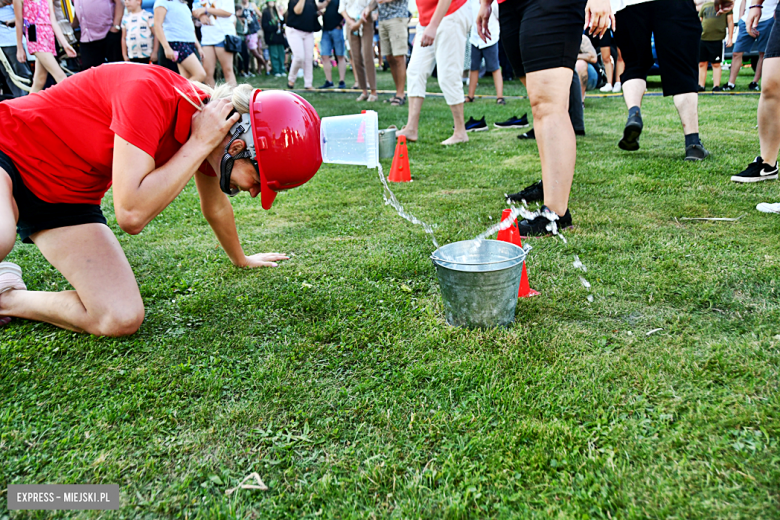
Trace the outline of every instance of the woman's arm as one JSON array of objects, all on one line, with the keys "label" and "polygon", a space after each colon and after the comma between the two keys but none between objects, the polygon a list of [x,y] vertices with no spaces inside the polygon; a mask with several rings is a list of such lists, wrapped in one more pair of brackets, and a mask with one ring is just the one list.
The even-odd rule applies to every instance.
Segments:
[{"label": "woman's arm", "polygon": [[[306,0],[297,0],[293,8],[294,13],[298,15],[301,15],[304,9]],[[291,3],[296,1],[295,0],[291,0]],[[288,12],[289,10],[289,3],[288,5]]]},{"label": "woman's arm", "polygon": [[65,37],[57,20],[56,17],[52,0],[48,0],[50,21],[54,34],[60,44],[66,52],[69,58],[75,58],[77,55],[75,51],[71,46]]},{"label": "woman's arm", "polygon": [[169,60],[174,61],[174,52],[166,38],[163,27],[163,24],[168,10],[164,6],[159,6],[154,9],[154,25],[153,30],[156,36],[156,39],[163,48],[165,56]]},{"label": "woman's arm", "polygon": [[114,141],[113,168],[113,195],[116,219],[121,229],[130,234],[139,234],[147,224],[170,204],[180,193],[209,154],[224,141],[230,129],[239,119],[239,113],[227,118],[233,107],[229,100],[221,99],[207,104],[204,109],[193,117],[191,136],[181,149],[165,164],[156,169],[154,158],[116,134]]},{"label": "woman's arm", "polygon": [[14,13],[16,22],[15,24],[17,44],[17,61],[20,63],[26,63],[26,53],[23,44],[23,4],[22,0],[13,0]]}]

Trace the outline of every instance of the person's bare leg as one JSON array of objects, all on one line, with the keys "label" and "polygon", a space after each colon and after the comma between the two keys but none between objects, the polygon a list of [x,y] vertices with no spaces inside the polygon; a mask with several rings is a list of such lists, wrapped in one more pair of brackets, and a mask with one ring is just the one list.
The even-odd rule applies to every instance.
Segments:
[{"label": "person's bare leg", "polygon": [[54,79],[58,83],[59,83],[65,80],[67,76],[60,66],[55,57],[51,53],[45,52],[38,52],[33,54],[35,55],[38,65],[41,65]]},{"label": "person's bare leg", "polygon": [[567,68],[557,68],[528,73],[526,77],[527,87],[534,120],[534,128],[540,155],[544,190],[544,204],[557,215],[562,216],[566,213],[572,183],[576,158],[576,143],[575,136],[568,112],[568,103],[570,87],[572,83],[572,70]]},{"label": "person's bare leg", "polygon": [[131,334],[138,330],[144,318],[144,307],[136,281],[127,259],[116,238],[107,226],[100,224],[85,224],[39,232],[31,237],[47,260],[61,273],[76,290],[53,292],[11,290],[0,295],[0,316],[10,316],[45,322],[70,330],[105,336],[122,336]]},{"label": "person's bare leg", "polygon": [[[722,79],[722,68],[720,63],[712,63],[713,73],[713,87],[720,86]],[[706,76],[706,65],[705,67],[705,78]]]},{"label": "person's bare leg", "polygon": [[620,77],[625,70],[625,63],[622,57],[622,53],[618,47],[618,56],[616,61],[615,72],[615,84],[621,81]]},{"label": "person's bare leg", "polygon": [[491,72],[493,77],[496,90],[496,94],[498,98],[503,98],[503,79],[500,68],[495,71]]},{"label": "person's bare leg", "polygon": [[583,60],[578,60],[576,63],[575,68],[579,78],[582,94],[582,98],[584,101],[587,86],[588,78],[588,64]]},{"label": "person's bare leg", "polygon": [[732,58],[730,74],[729,79],[729,83],[735,86],[737,77],[742,65],[743,53],[733,53]]},{"label": "person's bare leg", "polygon": [[322,61],[323,69],[327,82],[332,82],[332,65],[330,56],[321,56]]},{"label": "person's bare leg", "polygon": [[337,56],[337,64],[340,82],[345,82],[346,68],[346,60],[344,56]]},{"label": "person's bare leg", "polygon": [[[234,86],[237,85],[233,67],[233,63],[234,53],[228,52],[222,47],[213,47],[215,50],[217,58],[221,66],[226,83]],[[213,72],[212,77],[213,79]]]},{"label": "person's bare leg", "polygon": [[611,47],[601,47],[600,51],[601,53],[603,63],[608,82],[611,86],[615,82],[620,80],[618,79],[613,79],[614,67],[611,58]]},{"label": "person's bare leg", "polygon": [[758,121],[761,158],[768,164],[776,164],[780,147],[780,58],[770,58],[765,60],[762,89],[758,107]]},{"label": "person's bare leg", "polygon": [[646,87],[646,81],[639,79],[632,79],[622,85],[624,101],[629,109],[635,106],[641,107],[642,102]]},{"label": "person's bare leg", "polygon": [[683,127],[684,135],[687,135],[699,132],[698,117],[698,93],[688,93],[674,96],[674,103],[679,115]]},{"label": "person's bare leg", "polygon": [[206,78],[206,74],[205,70],[195,54],[190,54],[182,63],[177,64],[180,74],[187,79],[200,82],[205,82]]},{"label": "person's bare leg", "polygon": [[44,66],[36,66],[34,71],[32,83],[30,93],[35,93],[41,91],[44,87],[47,81],[48,73]]},{"label": "person's bare leg", "polygon": [[396,97],[403,99],[406,80],[406,61],[405,56],[387,56],[391,71],[392,77],[393,77],[396,89]]},{"label": "person's bare leg", "polygon": [[411,141],[413,142],[418,140],[418,135],[420,114],[424,99],[423,97],[409,97],[408,102],[408,117],[407,124],[401,130],[397,132],[397,135],[402,135],[406,137],[407,141]]},{"label": "person's bare leg", "polygon": [[0,167],[0,262],[6,258],[13,248],[16,240],[16,224],[18,220],[18,208],[13,197],[13,185],[11,179],[5,170]]},{"label": "person's bare leg", "polygon": [[699,79],[698,83],[700,87],[705,87],[706,83],[706,79],[707,69],[708,62],[700,62],[699,65]]},{"label": "person's bare leg", "polygon": [[464,106],[463,102],[456,105],[449,105],[453,116],[454,126],[454,131],[452,136],[441,143],[443,145],[450,145],[459,143],[468,142],[469,138],[465,128]]},{"label": "person's bare leg", "polygon": [[203,46],[203,65],[206,75],[205,83],[212,87],[216,86],[215,85],[216,54],[214,50],[214,46]]},{"label": "person's bare leg", "polygon": [[468,97],[470,98],[474,98],[476,90],[479,77],[479,70],[471,70],[469,74],[469,78]]},{"label": "person's bare leg", "polygon": [[757,83],[761,80],[765,53],[759,53],[759,58],[757,63],[756,70],[754,76],[753,82]]}]

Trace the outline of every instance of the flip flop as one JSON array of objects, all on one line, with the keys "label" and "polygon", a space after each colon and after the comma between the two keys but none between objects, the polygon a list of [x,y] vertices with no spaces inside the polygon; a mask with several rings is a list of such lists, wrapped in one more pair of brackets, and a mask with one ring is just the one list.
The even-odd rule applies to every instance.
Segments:
[{"label": "flip flop", "polygon": [[498,97],[496,101],[497,104],[500,105],[506,105],[506,102],[504,98],[502,97]]},{"label": "flip flop", "polygon": [[475,99],[475,97],[467,96],[465,96],[465,102],[468,103],[473,103]]},{"label": "flip flop", "polygon": [[405,105],[406,101],[406,96],[402,97],[398,97],[396,96],[389,102],[393,106],[401,106]]}]

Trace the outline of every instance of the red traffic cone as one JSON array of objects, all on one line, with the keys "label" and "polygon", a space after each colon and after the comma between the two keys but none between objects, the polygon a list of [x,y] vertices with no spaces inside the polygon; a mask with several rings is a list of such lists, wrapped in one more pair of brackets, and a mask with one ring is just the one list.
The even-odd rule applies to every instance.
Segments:
[{"label": "red traffic cone", "polygon": [[[516,220],[509,227],[498,232],[497,240],[512,243],[522,248],[521,238],[518,230],[516,226]],[[528,278],[525,262],[523,264],[521,280],[518,297],[522,298],[540,295],[540,293],[530,288]],[[511,209],[505,209],[502,214],[501,221],[503,221],[511,215]]]},{"label": "red traffic cone", "polygon": [[399,136],[392,163],[391,169],[388,178],[389,181],[394,182],[411,182],[411,177],[406,140],[406,136]]}]

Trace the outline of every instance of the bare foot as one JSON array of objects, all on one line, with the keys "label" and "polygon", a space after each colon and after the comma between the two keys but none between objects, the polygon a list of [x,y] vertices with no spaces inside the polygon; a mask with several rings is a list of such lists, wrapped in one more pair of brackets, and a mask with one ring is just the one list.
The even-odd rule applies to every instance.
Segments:
[{"label": "bare foot", "polygon": [[412,131],[406,127],[408,126],[404,126],[401,130],[396,133],[396,136],[402,136],[406,137],[406,140],[410,142],[416,142],[418,139],[418,133],[416,130],[412,132]]},{"label": "bare foot", "polygon": [[441,144],[446,146],[448,145],[452,145],[460,143],[464,143],[469,141],[468,135],[464,133],[463,135],[459,135],[455,134],[446,140],[441,142]]}]

